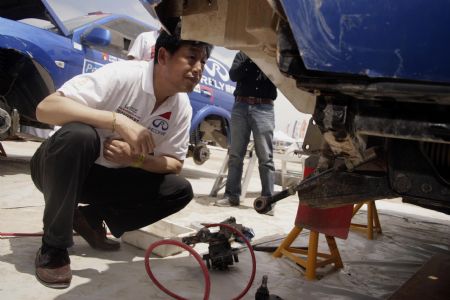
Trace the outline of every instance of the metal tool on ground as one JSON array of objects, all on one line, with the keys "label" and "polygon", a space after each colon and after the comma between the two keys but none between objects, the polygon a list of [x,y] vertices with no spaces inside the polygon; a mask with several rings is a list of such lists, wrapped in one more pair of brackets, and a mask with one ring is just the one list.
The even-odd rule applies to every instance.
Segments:
[{"label": "metal tool on ground", "polygon": [[[208,254],[203,255],[203,258],[206,262],[208,269],[226,270],[231,265],[235,262],[239,262],[238,255],[238,249],[231,247],[230,241],[233,237],[238,241],[240,241],[238,237],[231,231],[225,227],[221,227],[218,232],[211,232],[206,226],[198,231],[195,235],[184,237],[182,238],[182,242],[188,245],[194,245],[198,243],[209,243]],[[235,217],[230,217],[219,224],[226,224],[232,227],[244,235],[249,240],[254,236],[252,231],[241,224],[237,224]]]},{"label": "metal tool on ground", "polygon": [[255,295],[255,300],[275,300],[279,299],[282,300],[282,298],[276,295],[271,295],[269,292],[267,285],[268,280],[268,276],[267,275],[263,275],[262,282]]},{"label": "metal tool on ground", "polygon": [[[193,255],[201,267],[203,272],[205,281],[204,300],[208,300],[209,298],[211,284],[208,270],[197,252],[190,246],[177,240],[161,240],[151,244],[145,254],[145,266],[147,273],[154,284],[164,292],[176,299],[186,299],[174,293],[162,285],[157,279],[151,270],[150,261],[150,256],[154,249],[162,245],[176,245],[186,250]],[[256,272],[256,258],[254,252],[250,243],[245,235],[230,224],[220,223],[218,224],[204,224],[205,228],[216,227],[225,228],[231,232],[242,241],[246,244],[250,254],[252,262],[252,270],[250,274],[250,279],[245,287],[237,296],[232,298],[232,300],[238,300],[243,298],[252,285]]]}]

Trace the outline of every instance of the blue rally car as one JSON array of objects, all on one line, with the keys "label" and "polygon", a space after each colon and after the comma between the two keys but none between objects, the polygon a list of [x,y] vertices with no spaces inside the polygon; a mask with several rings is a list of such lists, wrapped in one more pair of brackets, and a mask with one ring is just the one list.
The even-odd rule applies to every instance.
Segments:
[{"label": "blue rally car", "polygon": [[[36,121],[35,108],[44,97],[53,92],[65,82],[77,74],[94,71],[103,65],[126,58],[130,46],[139,33],[156,29],[140,21],[124,15],[104,14],[99,12],[69,20],[61,20],[46,0],[13,0],[0,3],[0,140],[20,135],[20,125],[30,126],[38,128],[49,128],[49,126]],[[193,116],[191,130],[191,142],[189,153],[197,164],[201,164],[209,158],[209,150],[206,145],[210,142],[227,148],[227,136],[235,84],[230,81],[227,66],[219,60],[212,57],[207,63],[201,82],[189,96],[193,109]]]},{"label": "blue rally car", "polygon": [[320,207],[331,207],[351,203],[402,196],[403,201],[450,213],[450,41],[450,0],[325,0],[243,0],[197,1],[147,0],[147,4],[153,4],[161,22],[172,16],[181,16],[183,38],[198,39],[232,49],[242,49],[266,74],[295,107],[303,112],[312,114],[314,122],[308,131],[303,145],[306,150],[320,157],[318,164],[311,163],[310,167],[316,169],[315,174],[296,188],[301,202]]}]

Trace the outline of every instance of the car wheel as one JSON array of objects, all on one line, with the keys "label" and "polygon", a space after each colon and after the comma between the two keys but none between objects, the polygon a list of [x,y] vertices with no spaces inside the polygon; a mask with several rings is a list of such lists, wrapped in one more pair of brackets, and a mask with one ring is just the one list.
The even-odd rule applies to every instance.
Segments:
[{"label": "car wheel", "polygon": [[193,150],[193,158],[194,162],[198,165],[201,165],[208,160],[210,156],[210,152],[206,145],[200,144],[202,145],[196,145]]}]

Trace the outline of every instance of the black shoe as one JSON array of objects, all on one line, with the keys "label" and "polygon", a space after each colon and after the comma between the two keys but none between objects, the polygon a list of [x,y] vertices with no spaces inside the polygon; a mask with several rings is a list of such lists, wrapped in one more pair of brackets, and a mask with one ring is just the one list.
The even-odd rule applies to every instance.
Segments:
[{"label": "black shoe", "polygon": [[73,228],[75,232],[76,232],[88,242],[91,247],[99,250],[108,251],[116,251],[120,249],[120,242],[109,239],[106,236],[106,230],[104,226],[100,224],[97,228],[92,228],[89,224],[81,211],[77,208],[74,213]]},{"label": "black shoe", "polygon": [[48,287],[57,289],[61,289],[69,287],[72,278],[72,274],[70,266],[70,259],[68,254],[67,249],[60,249],[52,247],[46,246],[42,246],[38,251],[36,255],[35,262],[35,274],[37,279],[44,285]]}]

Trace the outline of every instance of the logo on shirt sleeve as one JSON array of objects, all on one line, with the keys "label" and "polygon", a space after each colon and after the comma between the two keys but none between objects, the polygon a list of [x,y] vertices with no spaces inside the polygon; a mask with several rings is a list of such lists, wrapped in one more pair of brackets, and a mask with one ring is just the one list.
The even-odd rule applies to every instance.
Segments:
[{"label": "logo on shirt sleeve", "polygon": [[165,135],[170,126],[169,125],[169,121],[172,113],[171,112],[167,112],[156,116],[156,117],[152,122],[152,126],[153,127],[149,128],[153,133],[161,135]]},{"label": "logo on shirt sleeve", "polygon": [[162,130],[165,131],[169,128],[169,126],[168,122],[162,119],[155,119],[152,123],[152,124],[154,127]]}]

